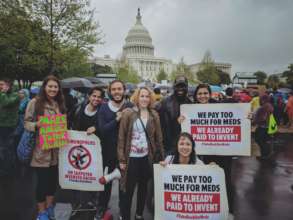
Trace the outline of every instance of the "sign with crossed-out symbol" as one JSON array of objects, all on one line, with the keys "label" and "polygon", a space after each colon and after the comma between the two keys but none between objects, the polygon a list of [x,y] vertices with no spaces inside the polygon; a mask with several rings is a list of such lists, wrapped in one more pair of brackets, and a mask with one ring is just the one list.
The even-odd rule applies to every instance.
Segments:
[{"label": "sign with crossed-out symbol", "polygon": [[90,152],[89,153],[88,149],[81,145],[73,147],[69,152],[68,157],[69,162],[73,168],[74,167],[75,169],[82,170],[88,168],[91,163],[91,159],[92,160]]}]

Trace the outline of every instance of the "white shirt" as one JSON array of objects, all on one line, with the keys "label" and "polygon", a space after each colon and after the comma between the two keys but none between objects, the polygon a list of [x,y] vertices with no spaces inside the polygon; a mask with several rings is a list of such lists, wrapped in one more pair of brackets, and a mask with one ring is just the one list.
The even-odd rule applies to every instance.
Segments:
[{"label": "white shirt", "polygon": [[[166,164],[173,164],[174,158],[176,156],[172,155],[168,155],[165,159],[164,161],[168,163]],[[199,165],[204,165],[203,161],[201,161],[197,156],[196,158],[196,163],[194,164]]]},{"label": "white shirt", "polygon": [[88,107],[89,109],[89,104],[85,107],[84,111],[85,115],[89,116],[90,117],[95,115],[97,111],[98,110],[92,111],[94,112],[89,111]]},{"label": "white shirt", "polygon": [[[147,155],[148,155],[148,144],[146,135],[143,127],[140,120],[138,118],[134,123],[133,125],[132,136],[130,153],[130,157],[143,157]],[[147,119],[142,119],[142,121],[145,127],[146,127],[147,121]]]},{"label": "white shirt", "polygon": [[120,109],[116,107],[112,104],[112,101],[109,101],[108,104],[109,107],[112,112],[116,112]]}]

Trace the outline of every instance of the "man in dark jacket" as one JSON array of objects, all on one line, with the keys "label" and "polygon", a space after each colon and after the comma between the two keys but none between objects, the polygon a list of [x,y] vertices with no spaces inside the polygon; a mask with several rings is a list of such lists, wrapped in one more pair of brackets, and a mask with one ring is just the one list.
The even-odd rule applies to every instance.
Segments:
[{"label": "man in dark jacket", "polygon": [[190,104],[191,102],[187,95],[188,93],[188,79],[184,76],[177,76],[175,80],[173,85],[174,93],[171,95],[165,98],[162,102],[157,105],[157,110],[160,116],[160,120],[162,129],[163,137],[163,142],[166,155],[176,148],[176,141],[181,131],[181,127],[177,120],[180,115],[180,105],[185,104]]},{"label": "man in dark jacket", "polygon": [[[100,132],[100,137],[102,149],[103,164],[103,168],[108,167],[108,173],[110,173],[118,166],[117,147],[119,124],[121,118],[122,110],[128,107],[132,107],[133,105],[125,99],[125,86],[123,82],[119,80],[114,80],[109,84],[108,94],[110,98],[110,101],[101,105],[98,116],[98,120]],[[97,220],[102,219],[107,209],[111,194],[112,182],[105,184],[105,190],[101,194],[99,198],[99,205],[95,219]],[[122,201],[121,203],[122,196],[122,192],[119,191],[119,205],[121,212],[122,206]]]},{"label": "man in dark jacket", "polygon": [[0,175],[12,174],[10,172],[14,165],[15,157],[15,153],[14,132],[17,125],[18,119],[18,115],[19,99],[18,94],[12,91],[12,81],[5,79],[0,79]]}]

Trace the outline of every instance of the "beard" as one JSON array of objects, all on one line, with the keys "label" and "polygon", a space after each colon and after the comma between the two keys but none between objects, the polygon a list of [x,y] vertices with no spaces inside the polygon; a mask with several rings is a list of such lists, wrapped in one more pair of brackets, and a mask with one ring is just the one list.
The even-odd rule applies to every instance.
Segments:
[{"label": "beard", "polygon": [[113,97],[112,96],[112,101],[118,104],[119,104],[124,100],[124,96],[121,96],[120,100],[119,98],[118,100]]}]

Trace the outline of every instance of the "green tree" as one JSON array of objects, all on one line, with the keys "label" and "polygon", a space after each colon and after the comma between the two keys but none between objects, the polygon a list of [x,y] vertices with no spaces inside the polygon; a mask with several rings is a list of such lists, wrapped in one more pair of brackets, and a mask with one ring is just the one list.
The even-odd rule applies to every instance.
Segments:
[{"label": "green tree", "polygon": [[99,24],[94,19],[94,9],[90,9],[90,0],[76,0],[72,1],[64,0],[22,0],[28,4],[27,10],[32,14],[33,19],[37,19],[42,21],[43,27],[49,34],[49,39],[48,46],[49,51],[48,62],[50,72],[55,72],[59,67],[56,53],[63,47],[74,47],[88,54],[93,51],[93,46],[101,42],[102,37]]},{"label": "green tree", "polygon": [[253,74],[253,75],[257,77],[258,84],[263,85],[265,84],[265,81],[267,77],[267,74],[265,72],[261,71],[258,71]]},{"label": "green tree", "polygon": [[13,79],[17,79],[19,84],[19,88],[24,87],[30,87],[33,81],[44,79],[43,78],[46,71],[47,55],[46,45],[48,37],[48,33],[42,29],[42,22],[37,20],[32,21],[24,9],[15,1],[8,2],[7,0],[1,3],[0,12],[0,28],[1,32],[0,37],[0,68],[1,74],[6,75]]},{"label": "green tree", "polygon": [[93,15],[94,11],[89,8],[89,0],[78,0],[74,1],[60,0],[4,0],[0,2],[0,68],[1,74],[17,79],[20,86],[29,87],[35,80],[41,80],[49,73],[53,72],[61,77],[74,76],[83,76],[92,75],[93,73],[88,62],[88,56],[91,52],[94,44],[101,43],[101,34],[98,23],[93,20]]},{"label": "green tree", "polygon": [[286,77],[286,83],[291,86],[292,89],[293,87],[293,64],[291,64],[288,66],[288,70],[284,71],[283,73],[283,77]]},{"label": "green tree", "polygon": [[[207,51],[204,56],[202,60],[200,65],[199,70],[197,73],[197,79],[205,83],[212,84],[219,84],[221,83],[221,79],[219,75],[219,71],[217,70],[213,60],[209,51]],[[224,75],[223,77],[225,77]]]},{"label": "green tree", "polygon": [[128,82],[138,84],[141,80],[137,73],[132,67],[127,64],[129,63],[120,63],[120,64],[117,70],[117,77],[118,79],[123,81],[124,82]]},{"label": "green tree", "polygon": [[164,70],[165,69],[161,69],[156,78],[157,78],[157,82],[161,82],[162,80],[166,80],[168,76],[167,75]]},{"label": "green tree", "polygon": [[276,89],[278,88],[280,83],[280,79],[279,79],[278,75],[272,74],[271,76],[270,74],[267,80],[267,85],[269,88]]},{"label": "green tree", "polygon": [[94,64],[90,64],[92,65],[92,69],[94,76],[95,76],[100,73],[113,73],[113,71],[111,67],[106,65],[104,66],[98,64],[92,63]]},{"label": "green tree", "polygon": [[220,84],[226,84],[226,85],[231,83],[231,79],[229,74],[220,70],[218,70],[218,74],[220,79]]},{"label": "green tree", "polygon": [[184,75],[188,80],[190,84],[197,84],[198,82],[197,78],[195,76],[191,71],[189,66],[185,63],[184,58],[185,57],[181,57],[180,61],[177,66],[175,71],[172,72],[170,77],[173,82],[177,76],[180,75]]},{"label": "green tree", "polygon": [[117,65],[115,65],[113,70],[116,74],[117,72],[117,78],[125,82],[135,83],[136,84],[140,82],[141,80],[141,79],[138,75],[137,71],[134,69],[129,65],[127,60],[126,57],[122,56],[120,58],[116,60]]},{"label": "green tree", "polygon": [[61,78],[65,78],[74,76],[78,77],[93,76],[93,71],[91,67],[91,64],[87,62],[87,55],[84,51],[80,50],[75,47],[69,47],[67,48],[63,48],[59,51],[56,54],[57,62],[56,64],[61,67],[58,70],[57,74],[61,76]]}]

